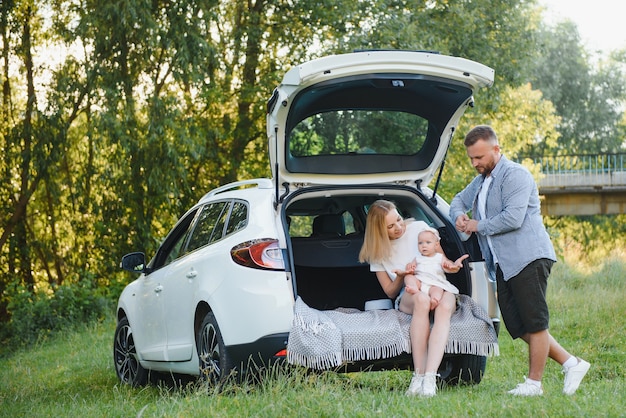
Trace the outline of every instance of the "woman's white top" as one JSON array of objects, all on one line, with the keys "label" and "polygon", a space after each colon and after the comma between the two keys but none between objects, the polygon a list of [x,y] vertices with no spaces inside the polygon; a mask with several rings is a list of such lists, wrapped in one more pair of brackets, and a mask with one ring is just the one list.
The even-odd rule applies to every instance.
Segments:
[{"label": "woman's white top", "polygon": [[411,221],[406,223],[406,229],[404,234],[397,239],[391,241],[391,256],[386,260],[381,263],[370,263],[370,270],[373,272],[384,271],[388,274],[391,280],[395,280],[396,275],[392,270],[405,270],[407,264],[411,262],[415,258],[415,254],[419,254],[418,245],[418,236],[420,232],[429,226],[423,221]]}]

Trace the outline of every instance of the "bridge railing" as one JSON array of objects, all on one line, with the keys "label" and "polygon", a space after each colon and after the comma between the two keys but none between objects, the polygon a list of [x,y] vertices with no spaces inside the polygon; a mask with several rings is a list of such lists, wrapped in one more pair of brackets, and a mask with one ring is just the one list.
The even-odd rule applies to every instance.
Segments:
[{"label": "bridge railing", "polygon": [[611,154],[558,155],[554,156],[529,157],[535,166],[539,168],[541,175],[538,182],[540,189],[561,188],[610,188],[626,186],[626,153]]}]

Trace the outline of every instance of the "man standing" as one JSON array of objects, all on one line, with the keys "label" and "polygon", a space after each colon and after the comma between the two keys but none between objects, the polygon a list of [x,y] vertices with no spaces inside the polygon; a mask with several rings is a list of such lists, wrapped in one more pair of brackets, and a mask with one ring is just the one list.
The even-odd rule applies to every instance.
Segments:
[{"label": "man standing", "polygon": [[[496,132],[489,126],[481,125],[472,129],[465,138],[466,150],[472,164],[479,174],[468,186],[454,197],[450,209],[450,216],[459,231],[467,233],[476,233],[491,276],[496,278],[499,304],[504,322],[512,338],[521,338],[529,345],[529,378],[508,393],[523,396],[543,395],[541,381],[548,356],[562,365],[565,378],[563,392],[569,395],[575,392],[590,367],[589,363],[568,353],[549,333],[549,314],[546,299],[547,280],[552,266],[556,259],[555,252],[542,220],[537,186],[529,171],[519,164],[511,161],[501,154]],[[471,210],[472,219],[466,214]]]}]

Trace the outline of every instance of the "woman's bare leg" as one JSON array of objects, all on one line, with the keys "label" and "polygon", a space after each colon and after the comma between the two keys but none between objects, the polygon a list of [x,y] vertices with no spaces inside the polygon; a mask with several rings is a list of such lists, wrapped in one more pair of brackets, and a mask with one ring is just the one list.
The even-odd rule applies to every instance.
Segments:
[{"label": "woman's bare leg", "polygon": [[411,344],[411,349],[415,373],[422,374],[426,371],[427,350],[430,331],[429,314],[430,303],[429,296],[421,292],[410,294],[405,292],[401,299],[399,308],[403,312],[412,315],[409,331]]},{"label": "woman's bare leg", "polygon": [[441,363],[449,336],[450,326],[450,320],[452,315],[456,308],[456,299],[455,295],[449,292],[445,291],[441,300],[435,310],[434,317],[434,324],[428,340],[426,366],[425,372],[430,373],[436,373]]},{"label": "woman's bare leg", "polygon": [[442,288],[435,286],[431,286],[429,290],[430,302],[430,308],[431,310],[435,309],[443,297],[444,291]]}]

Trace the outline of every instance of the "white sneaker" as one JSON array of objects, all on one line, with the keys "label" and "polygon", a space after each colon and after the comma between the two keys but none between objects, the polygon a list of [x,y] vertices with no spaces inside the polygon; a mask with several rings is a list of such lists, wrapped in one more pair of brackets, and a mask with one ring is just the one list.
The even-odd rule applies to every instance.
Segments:
[{"label": "white sneaker", "polygon": [[406,395],[409,396],[422,395],[423,389],[423,387],[424,375],[419,375],[415,373],[414,373],[409,387],[407,391],[406,390]]},{"label": "white sneaker", "polygon": [[424,377],[423,383],[422,396],[427,397],[432,397],[436,395],[437,389],[436,379],[438,375],[435,373],[426,373]]},{"label": "white sneaker", "polygon": [[520,396],[539,396],[543,395],[543,391],[541,387],[527,381],[523,383],[518,384],[516,388],[512,390],[508,391],[508,393],[513,395]]},{"label": "white sneaker", "polygon": [[563,370],[563,372],[565,375],[563,392],[568,395],[571,395],[575,393],[590,367],[590,363],[587,362],[579,358],[578,364]]}]

